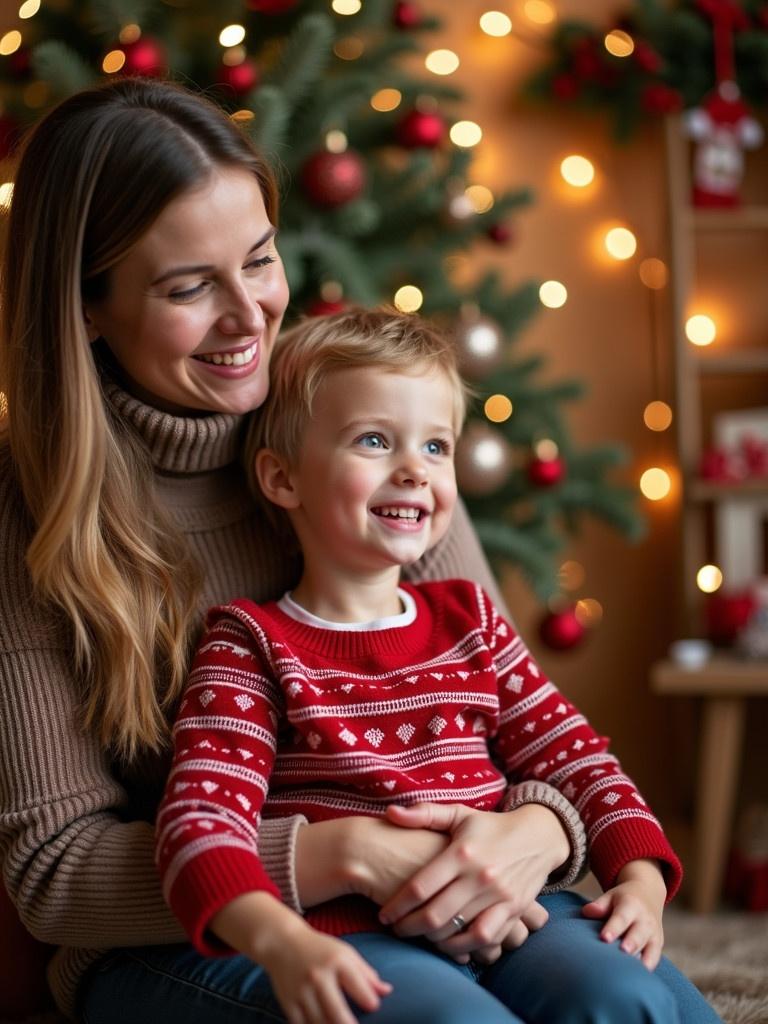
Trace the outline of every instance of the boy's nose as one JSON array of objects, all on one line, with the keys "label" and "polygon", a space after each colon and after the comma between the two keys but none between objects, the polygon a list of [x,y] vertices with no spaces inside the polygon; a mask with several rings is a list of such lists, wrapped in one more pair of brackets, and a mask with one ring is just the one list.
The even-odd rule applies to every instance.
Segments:
[{"label": "boy's nose", "polygon": [[394,477],[396,482],[403,486],[415,486],[419,487],[426,486],[428,479],[428,473],[423,461],[416,459],[412,459],[404,463],[395,471]]}]

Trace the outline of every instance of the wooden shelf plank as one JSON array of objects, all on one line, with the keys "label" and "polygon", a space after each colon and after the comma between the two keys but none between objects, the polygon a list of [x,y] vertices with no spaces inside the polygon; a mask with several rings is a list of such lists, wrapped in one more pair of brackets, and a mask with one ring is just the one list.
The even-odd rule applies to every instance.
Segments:
[{"label": "wooden shelf plank", "polygon": [[690,226],[701,231],[717,231],[721,232],[751,230],[768,230],[768,206],[762,205],[755,205],[729,209],[689,209],[687,216]]},{"label": "wooden shelf plank", "polygon": [[716,695],[734,697],[757,695],[768,695],[768,661],[739,659],[733,656],[717,655],[700,668],[687,669],[669,660],[656,663],[651,670],[652,687],[656,693],[669,695],[708,696]]},{"label": "wooden shelf plank", "polygon": [[768,350],[741,350],[709,356],[700,356],[695,360],[695,364],[701,374],[713,375],[718,374],[724,375],[768,372]]},{"label": "wooden shelf plank", "polygon": [[701,502],[714,501],[725,499],[746,500],[757,497],[768,497],[768,479],[758,479],[727,483],[696,479],[689,482],[687,494],[692,500]]}]

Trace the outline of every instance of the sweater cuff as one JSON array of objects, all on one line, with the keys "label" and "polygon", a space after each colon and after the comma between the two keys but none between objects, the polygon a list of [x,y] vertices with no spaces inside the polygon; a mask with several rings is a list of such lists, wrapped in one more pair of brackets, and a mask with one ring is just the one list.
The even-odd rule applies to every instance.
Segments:
[{"label": "sweater cuff", "polygon": [[679,889],[683,875],[681,862],[667,840],[657,821],[624,821],[621,826],[608,826],[590,843],[590,861],[593,872],[604,890],[614,887],[619,870],[631,861],[643,859],[656,860],[663,875],[667,889],[666,903],[670,902]]},{"label": "sweater cuff", "polygon": [[298,829],[309,822],[304,815],[295,815],[287,818],[262,819],[259,830],[258,841],[258,850],[260,859],[270,877],[278,888],[284,904],[299,914],[304,914],[296,883],[295,861],[296,839]]},{"label": "sweater cuff", "polygon": [[567,835],[571,849],[570,859],[551,875],[542,891],[545,895],[560,891],[575,883],[586,874],[587,867],[586,854],[587,846],[585,829],[580,816],[574,807],[558,790],[546,783],[538,781],[526,781],[509,786],[500,806],[501,811],[512,811],[526,804],[537,803],[547,807],[557,815]]}]

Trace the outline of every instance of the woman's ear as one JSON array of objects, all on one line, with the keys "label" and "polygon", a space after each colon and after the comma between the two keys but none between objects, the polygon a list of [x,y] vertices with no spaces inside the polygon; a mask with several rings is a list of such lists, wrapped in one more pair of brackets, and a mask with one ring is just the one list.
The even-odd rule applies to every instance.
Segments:
[{"label": "woman's ear", "polygon": [[263,495],[274,504],[283,509],[293,509],[298,507],[300,503],[299,495],[294,485],[290,471],[286,460],[271,449],[260,449],[256,454],[254,466],[255,475]]},{"label": "woman's ear", "polygon": [[88,308],[84,303],[82,307],[82,311],[89,342],[93,343],[101,337],[101,334],[94,322]]}]

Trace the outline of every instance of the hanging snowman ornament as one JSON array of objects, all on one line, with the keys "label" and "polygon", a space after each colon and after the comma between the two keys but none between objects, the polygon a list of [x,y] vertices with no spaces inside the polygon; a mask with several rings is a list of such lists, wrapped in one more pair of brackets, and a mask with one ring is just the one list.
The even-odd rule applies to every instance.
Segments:
[{"label": "hanging snowman ornament", "polygon": [[725,81],[698,106],[685,115],[686,132],[695,142],[693,165],[693,203],[699,207],[733,207],[740,203],[740,188],[744,173],[744,151],[757,148],[762,142],[764,135],[761,125],[750,113],[740,94],[738,87],[733,81]]}]

